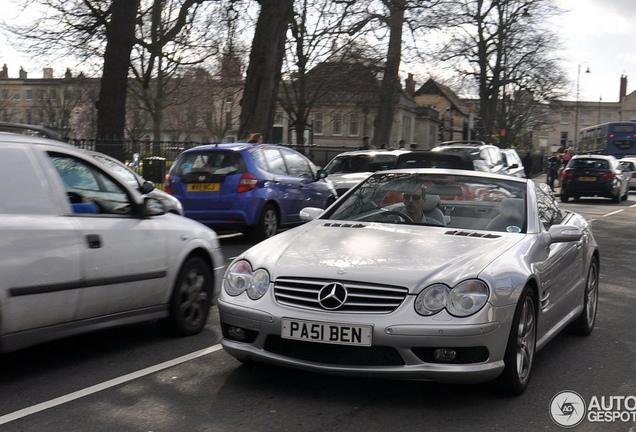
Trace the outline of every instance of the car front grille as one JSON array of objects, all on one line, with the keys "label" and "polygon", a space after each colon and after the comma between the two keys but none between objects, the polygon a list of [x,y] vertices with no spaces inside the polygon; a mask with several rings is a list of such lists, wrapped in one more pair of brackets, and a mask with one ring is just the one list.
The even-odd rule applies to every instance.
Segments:
[{"label": "car front grille", "polygon": [[322,288],[335,282],[342,284],[347,292],[346,300],[343,305],[336,309],[329,309],[335,312],[358,313],[389,313],[395,310],[405,298],[408,292],[407,288],[394,286],[345,281],[340,281],[316,279],[303,279],[284,277],[275,280],[274,291],[276,300],[279,304],[307,309],[325,311],[319,301],[319,294]]}]

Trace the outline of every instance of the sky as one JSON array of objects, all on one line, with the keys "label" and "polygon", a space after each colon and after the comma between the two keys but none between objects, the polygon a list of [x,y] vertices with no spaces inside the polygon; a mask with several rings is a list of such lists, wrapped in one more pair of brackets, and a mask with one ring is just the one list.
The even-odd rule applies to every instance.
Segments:
[{"label": "sky", "polygon": [[[571,81],[570,100],[576,100],[576,83],[579,82],[579,100],[584,101],[618,102],[621,75],[627,76],[627,94],[636,91],[636,49],[632,45],[636,38],[636,10],[634,0],[552,0],[560,7],[567,11],[552,24],[561,41],[562,51],[558,53],[563,66]],[[14,49],[15,44],[6,35],[0,34],[0,64],[7,64],[9,71],[9,77],[17,77],[20,66],[29,72],[29,77],[36,78],[42,77],[42,69],[47,66],[54,68],[54,77],[62,77],[68,67],[76,74],[82,71],[81,66],[70,60],[43,64],[41,60],[31,58]],[[15,15],[15,4],[25,0],[2,0],[3,11],[0,19],[12,19]]]}]

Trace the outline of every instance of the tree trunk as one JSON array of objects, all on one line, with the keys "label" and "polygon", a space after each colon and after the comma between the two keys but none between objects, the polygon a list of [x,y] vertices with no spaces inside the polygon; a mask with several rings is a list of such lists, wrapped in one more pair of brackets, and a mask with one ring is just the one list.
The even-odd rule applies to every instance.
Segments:
[{"label": "tree trunk", "polygon": [[399,69],[401,59],[402,37],[402,31],[404,22],[405,6],[404,1],[400,0],[395,0],[391,8],[389,22],[390,36],[386,64],[380,90],[379,104],[374,124],[375,129],[371,143],[374,147],[379,148],[384,142],[388,145],[390,141],[394,115],[394,111],[398,101],[400,88]]},{"label": "tree trunk", "polygon": [[128,72],[130,64],[130,56],[135,40],[135,30],[137,11],[141,0],[113,0],[111,8],[113,12],[107,30],[107,43],[104,58],[104,66],[98,105],[97,133],[98,137],[97,150],[111,155],[121,160],[123,159],[123,145],[104,145],[105,140],[121,140],[124,136],[126,111],[126,99],[128,80]]},{"label": "tree trunk", "polygon": [[275,110],[281,76],[281,70],[285,49],[286,34],[290,23],[293,17],[293,0],[257,0],[261,8],[254,35],[243,97],[240,118],[239,138],[243,139],[250,133],[257,132],[261,133],[266,141],[270,138],[275,114]]}]

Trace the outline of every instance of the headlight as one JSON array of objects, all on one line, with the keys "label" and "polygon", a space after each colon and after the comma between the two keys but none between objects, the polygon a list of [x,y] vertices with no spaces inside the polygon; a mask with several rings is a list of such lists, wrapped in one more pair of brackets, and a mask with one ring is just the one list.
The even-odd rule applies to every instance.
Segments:
[{"label": "headlight", "polygon": [[444,308],[450,291],[447,286],[440,284],[436,284],[426,288],[416,297],[415,308],[419,314],[428,316],[438,312]]},{"label": "headlight", "polygon": [[418,314],[426,316],[432,315],[440,311],[445,308],[452,315],[458,317],[463,317],[471,315],[479,311],[486,303],[488,299],[489,291],[487,286],[484,282],[474,279],[470,279],[462,282],[452,289],[442,284],[435,284],[428,287],[418,294],[415,303],[415,309]]},{"label": "headlight", "polygon": [[227,293],[232,296],[237,296],[246,291],[249,298],[256,300],[262,297],[266,292],[268,288],[270,280],[268,272],[262,268],[252,272],[251,266],[248,261],[240,260],[231,265],[226,272],[224,280],[224,288]]},{"label": "headlight", "polygon": [[473,279],[465,281],[459,284],[450,291],[446,308],[451,315],[462,317],[472,315],[481,309],[487,303],[489,291],[487,285],[482,281]]}]

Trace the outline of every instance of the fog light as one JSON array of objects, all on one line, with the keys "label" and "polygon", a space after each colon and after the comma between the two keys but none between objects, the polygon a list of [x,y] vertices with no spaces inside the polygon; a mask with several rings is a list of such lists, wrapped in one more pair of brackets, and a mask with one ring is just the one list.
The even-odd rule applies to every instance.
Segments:
[{"label": "fog light", "polygon": [[433,354],[434,358],[439,361],[450,362],[456,359],[457,353],[455,350],[442,348],[443,349],[436,349]]},{"label": "fog light", "polygon": [[237,340],[244,340],[246,336],[246,335],[245,331],[241,328],[232,326],[228,328],[228,333],[231,338]]}]

